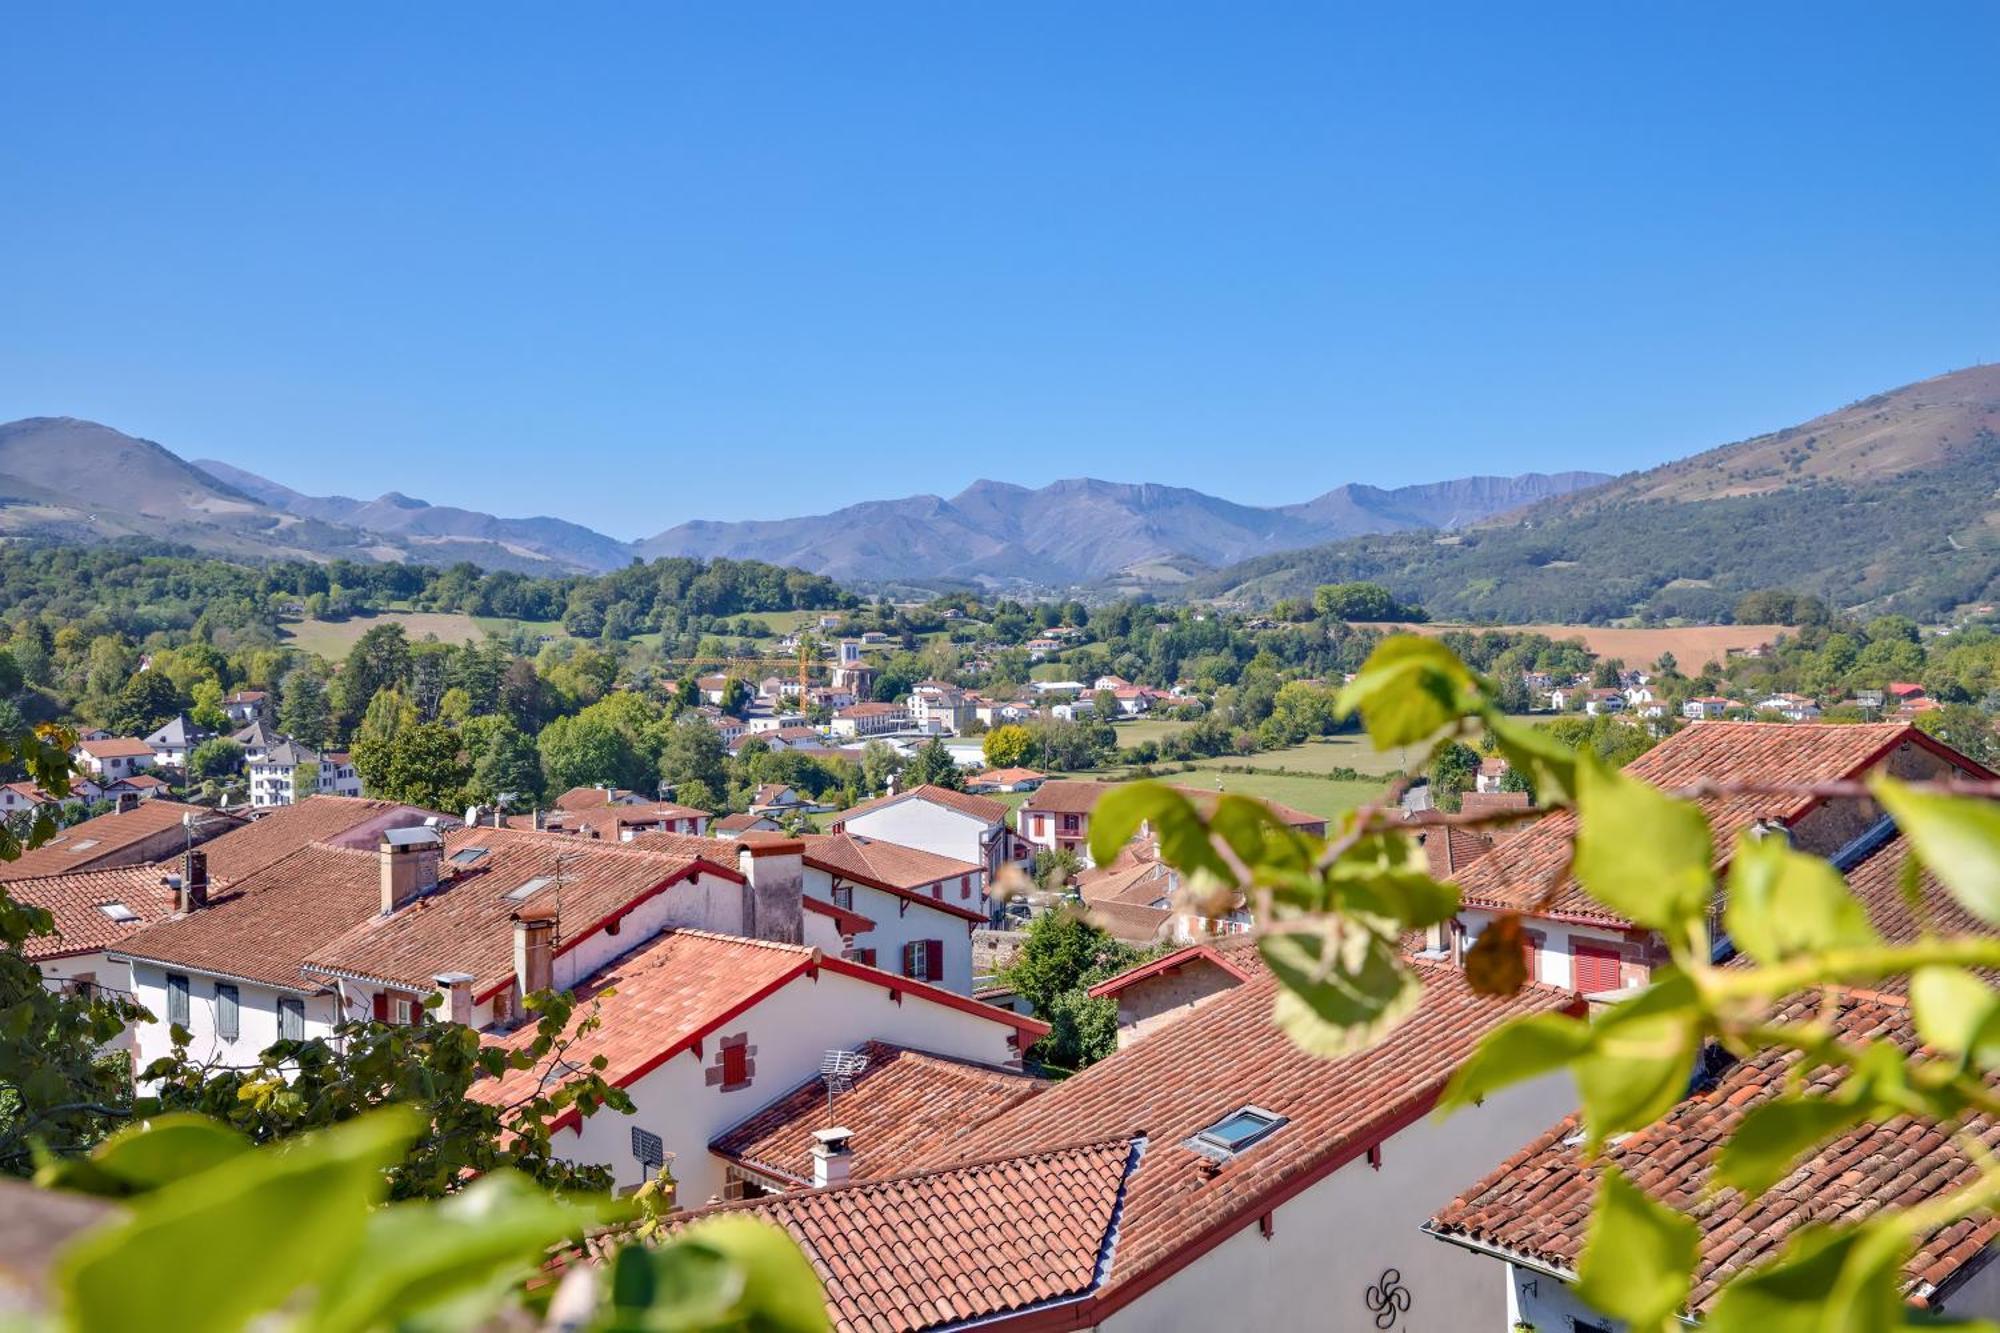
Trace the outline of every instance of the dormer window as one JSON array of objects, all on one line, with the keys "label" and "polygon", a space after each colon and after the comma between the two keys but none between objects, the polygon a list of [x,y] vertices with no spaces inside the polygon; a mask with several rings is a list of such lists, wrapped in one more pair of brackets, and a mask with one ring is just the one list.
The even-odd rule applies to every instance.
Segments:
[{"label": "dormer window", "polygon": [[1245,1106],[1197,1133],[1189,1142],[1189,1146],[1207,1155],[1225,1159],[1240,1153],[1274,1132],[1285,1123],[1285,1117],[1255,1106]]}]

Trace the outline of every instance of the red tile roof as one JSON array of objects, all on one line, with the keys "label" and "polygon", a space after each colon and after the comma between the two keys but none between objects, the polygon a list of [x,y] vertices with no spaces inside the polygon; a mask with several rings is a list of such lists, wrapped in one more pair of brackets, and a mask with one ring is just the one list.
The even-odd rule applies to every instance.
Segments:
[{"label": "red tile roof", "polygon": [[[937,882],[984,875],[983,866],[880,840],[838,833],[834,834],[810,834],[803,836],[805,862],[840,878],[857,882],[914,902],[982,923],[988,919],[986,913],[949,898],[939,898],[919,890]],[[744,836],[751,841],[774,836],[754,832]]]},{"label": "red tile roof", "polygon": [[113,738],[80,741],[78,746],[84,753],[99,759],[122,757],[150,757],[153,753],[152,747],[143,739]]},{"label": "red tile roof", "polygon": [[136,933],[117,951],[122,954],[197,971],[237,977],[307,993],[321,988],[318,982],[303,975],[302,966],[311,953],[380,909],[379,861],[376,852],[310,844],[231,884],[212,888],[207,906],[186,915],[173,917]]},{"label": "red tile roof", "polygon": [[1253,966],[1245,957],[1246,952],[1253,958],[1257,957],[1253,943],[1247,950],[1242,946],[1224,948],[1210,942],[1179,949],[1110,977],[1089,988],[1088,994],[1094,997],[1110,997],[1151,979],[1192,965],[1214,967],[1240,983],[1248,980],[1255,970],[1261,970],[1261,958]]},{"label": "red tile roof", "polygon": [[244,878],[311,843],[325,842],[374,850],[374,837],[354,841],[354,831],[384,820],[399,826],[420,824],[427,818],[447,818],[419,808],[383,800],[327,795],[316,795],[254,817],[248,824],[225,833],[203,844],[212,881],[229,882]]},{"label": "red tile roof", "polygon": [[837,1095],[830,1118],[825,1083],[815,1075],[710,1143],[713,1152],[787,1185],[811,1183],[813,1132],[836,1124],[852,1131],[853,1173],[856,1179],[893,1175],[941,1137],[967,1132],[1046,1087],[1042,1080],[1022,1073],[871,1041],[857,1049],[869,1059],[865,1071],[854,1079],[851,1091]]},{"label": "red tile roof", "polygon": [[838,1333],[904,1333],[1006,1315],[1090,1292],[1098,1285],[1100,1268],[1124,1245],[1118,1227],[1120,1209],[1145,1147],[1127,1135],[838,1188],[803,1191],[686,1214],[688,1223],[722,1212],[746,1212],[785,1227],[804,1251],[824,1286],[829,1315]]},{"label": "red tile roof", "polygon": [[839,832],[847,820],[903,801],[918,799],[966,814],[990,824],[1004,823],[1008,810],[1006,803],[990,798],[929,784],[925,784],[911,789],[863,802],[836,815],[828,824],[832,831]]},{"label": "red tile roof", "polygon": [[841,936],[848,939],[875,929],[877,923],[872,919],[860,913],[843,908],[818,898],[807,896],[802,899],[803,910],[831,918]]},{"label": "red tile roof", "polygon": [[[813,948],[691,930],[669,931],[591,976],[575,993],[581,1003],[573,1021],[578,1024],[589,1014],[591,1001],[613,987],[617,993],[603,998],[603,1026],[570,1042],[566,1058],[585,1064],[599,1054],[606,1058],[605,1078],[626,1087],[785,984],[801,978],[814,979],[823,971],[858,979],[898,992],[903,998],[932,1001],[1018,1030],[1024,1046],[1049,1031],[1046,1024],[923,983],[823,955]],[[476,1084],[471,1095],[482,1101],[504,1104],[515,1099],[540,1077],[535,1071],[511,1071],[500,1079]],[[516,1048],[533,1041],[534,1025],[524,1025],[495,1044]]]},{"label": "red tile roof", "polygon": [[[514,976],[512,915],[526,904],[559,909],[559,957],[664,888],[700,873],[741,883],[742,876],[721,854],[714,860],[635,849],[630,845],[481,827],[457,830],[446,837],[441,889],[420,897],[384,918],[378,905],[338,937],[324,941],[308,954],[308,963],[319,970],[428,989],[438,972],[461,971],[474,976],[474,997],[481,1000],[509,984]],[[548,882],[526,900],[504,896],[538,879]],[[464,864],[453,858],[484,848],[484,855]]]},{"label": "red tile roof", "polygon": [[1010,767],[985,770],[967,781],[997,785],[1010,785],[1026,781],[1046,781],[1046,775],[1038,771],[1021,767]]},{"label": "red tile roof", "polygon": [[[1089,814],[1103,794],[1123,784],[1090,780],[1050,780],[1029,795],[1020,808],[1025,812],[1064,814]],[[1287,824],[1295,827],[1323,829],[1328,822],[1325,817],[1296,809],[1274,801],[1262,800],[1263,804]],[[1211,790],[1175,784],[1167,784],[1195,803],[1197,808],[1206,810],[1220,793]]]},{"label": "red tile roof", "polygon": [[[1694,723],[1627,765],[1625,773],[1666,789],[1681,789],[1698,781],[1810,783],[1859,776],[1905,741],[1948,754],[1937,742],[1905,723],[1841,724]],[[1464,904],[1471,907],[1519,911],[1534,905],[1555,878],[1564,873],[1576,827],[1574,812],[1562,808],[1515,834],[1497,840],[1494,850],[1456,877]],[[1720,867],[1739,833],[1760,818],[1791,823],[1818,803],[1811,797],[1780,795],[1742,795],[1699,802],[1710,821]],[[1573,881],[1563,882],[1541,915],[1620,927],[1631,924],[1593,900]],[[1955,762],[1974,768],[1969,761],[1954,755]]]},{"label": "red tile roof", "polygon": [[[7,891],[15,900],[50,911],[58,935],[30,937],[22,946],[26,957],[35,960],[58,958],[113,947],[147,925],[165,919],[175,909],[174,894],[163,884],[164,872],[160,867],[143,864],[40,878],[7,885]],[[119,922],[101,910],[102,905],[121,903],[136,916],[132,922]]]},{"label": "red tile roof", "polygon": [[[1413,963],[1426,988],[1417,1010],[1382,1042],[1362,1052],[1330,1061],[1302,1052],[1271,1020],[1276,982],[1266,970],[1206,1003],[1201,1021],[1174,1024],[1122,1050],[968,1135],[940,1145],[929,1166],[1001,1152],[1031,1150],[1066,1136],[1105,1137],[1146,1131],[1151,1142],[1128,1190],[1117,1248],[1095,1319],[1189,1257],[1200,1242],[1246,1224],[1286,1191],[1303,1188],[1429,1111],[1449,1077],[1492,1028],[1526,1013],[1582,1010],[1573,994],[1533,985],[1507,1001],[1477,996],[1452,966],[1419,960]],[[1222,1165],[1185,1144],[1192,1136],[1248,1104],[1287,1118],[1280,1128]]]},{"label": "red tile roof", "polygon": [[195,817],[209,833],[238,821],[207,808],[156,798],[139,801],[134,809],[97,816],[62,830],[55,839],[9,863],[0,863],[0,881],[6,882],[129,863],[138,855],[132,849],[169,829],[178,828],[187,814]]},{"label": "red tile roof", "polygon": [[[1606,1145],[1598,1162],[1586,1165],[1579,1156],[1581,1122],[1575,1115],[1558,1123],[1440,1211],[1428,1226],[1442,1237],[1469,1238],[1558,1271],[1575,1272],[1600,1171],[1613,1164],[1649,1194],[1696,1219],[1704,1236],[1689,1308],[1700,1313],[1731,1274],[1775,1256],[1795,1230],[1809,1221],[1855,1224],[1887,1206],[1913,1204],[1967,1184],[1981,1173],[1954,1142],[1949,1127],[1907,1117],[1855,1129],[1812,1155],[1756,1201],[1731,1188],[1708,1192],[1709,1177],[1720,1149],[1750,1110],[1783,1092],[1797,1055],[1770,1048],[1726,1071],[1713,1087],[1682,1102],[1656,1124]],[[1923,1237],[1904,1278],[1907,1294],[1922,1300],[2000,1236],[2000,1218],[1988,1213],[1942,1226]],[[1913,1056],[1919,1047],[1907,1009],[1899,1000],[1879,997],[1843,999],[1835,1026],[1846,1040],[1888,1040]],[[1774,1021],[1808,1021],[1820,1012],[1817,996],[1798,999]],[[2000,1124],[1976,1120],[1972,1130],[1990,1154],[2000,1150]],[[1824,1068],[1806,1081],[1807,1093],[1831,1094],[1840,1077]]]}]

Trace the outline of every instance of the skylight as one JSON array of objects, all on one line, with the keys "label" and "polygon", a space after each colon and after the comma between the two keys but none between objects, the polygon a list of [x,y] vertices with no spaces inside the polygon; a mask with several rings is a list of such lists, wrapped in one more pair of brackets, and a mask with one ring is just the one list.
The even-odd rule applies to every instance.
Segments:
[{"label": "skylight", "polygon": [[139,921],[139,915],[123,902],[111,901],[96,905],[99,911],[115,922],[123,924]]},{"label": "skylight", "polygon": [[454,864],[462,866],[469,866],[475,863],[488,854],[490,849],[483,847],[474,847],[460,850],[452,854],[448,859]]},{"label": "skylight", "polygon": [[1284,1117],[1254,1106],[1245,1106],[1195,1135],[1191,1146],[1213,1155],[1233,1155],[1253,1145],[1285,1123]]},{"label": "skylight", "polygon": [[81,852],[97,846],[100,840],[95,838],[86,838],[71,845],[68,850],[72,852]]},{"label": "skylight", "polygon": [[544,876],[531,879],[503,895],[508,900],[518,901],[526,899],[553,882],[553,877]]}]

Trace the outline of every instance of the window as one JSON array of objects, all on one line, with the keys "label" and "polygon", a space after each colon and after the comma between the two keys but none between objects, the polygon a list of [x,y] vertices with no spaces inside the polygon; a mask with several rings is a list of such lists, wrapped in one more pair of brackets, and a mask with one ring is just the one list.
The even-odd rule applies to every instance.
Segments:
[{"label": "window", "polygon": [[166,979],[167,985],[167,1016],[169,1024],[186,1028],[190,1023],[189,977],[181,974],[169,974]]},{"label": "window", "polygon": [[234,984],[218,983],[215,989],[216,1013],[216,1029],[218,1037],[224,1040],[236,1040],[240,1034],[240,996],[238,987]]},{"label": "window", "polygon": [[278,1035],[280,1040],[303,1040],[305,1035],[305,1012],[303,999],[298,997],[280,997],[277,1007],[278,1017]]},{"label": "window", "polygon": [[942,970],[942,940],[919,940],[906,943],[903,949],[903,974],[912,979],[926,981],[939,980]]},{"label": "window", "polygon": [[852,961],[865,966],[876,967],[877,950],[871,948],[855,948],[850,950],[847,956]]},{"label": "window", "polygon": [[721,1051],[722,1082],[725,1089],[739,1086],[748,1081],[748,1049],[746,1045],[739,1044],[723,1047]]},{"label": "window", "polygon": [[502,896],[508,900],[519,901],[526,899],[553,882],[553,877],[544,876],[534,878],[509,891]]},{"label": "window", "polygon": [[960,883],[960,896],[962,900],[970,898],[971,888],[971,877],[969,876],[961,876]]},{"label": "window", "polygon": [[853,890],[851,885],[836,884],[831,888],[832,902],[835,907],[845,910],[853,910]]},{"label": "window", "polygon": [[1615,946],[1592,943],[1572,937],[1571,946],[1573,965],[1573,988],[1584,995],[1621,989],[1620,953]]},{"label": "window", "polygon": [[1063,814],[1062,819],[1062,831],[1066,833],[1073,833],[1078,831],[1080,826],[1080,817],[1075,814]]},{"label": "window", "polygon": [[114,922],[128,924],[139,920],[139,915],[125,903],[117,901],[98,904],[98,910]]},{"label": "window", "polygon": [[1247,1149],[1280,1127],[1285,1121],[1284,1117],[1254,1106],[1245,1106],[1196,1134],[1189,1145],[1212,1156],[1230,1156]]},{"label": "window", "polygon": [[471,866],[488,854],[489,849],[484,847],[465,848],[454,853],[448,858],[451,863],[461,866]]}]

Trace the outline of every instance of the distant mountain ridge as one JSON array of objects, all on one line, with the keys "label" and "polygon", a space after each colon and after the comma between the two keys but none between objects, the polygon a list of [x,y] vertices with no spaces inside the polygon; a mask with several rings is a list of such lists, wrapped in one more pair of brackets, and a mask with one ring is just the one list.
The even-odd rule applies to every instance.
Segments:
[{"label": "distant mountain ridge", "polygon": [[1635,615],[1717,619],[1747,590],[1780,586],[1818,594],[1843,607],[1902,610],[1918,616],[2000,598],[2000,366],[1980,365],[1875,394],[1802,423],[1718,447],[1442,535],[1404,533],[1367,536],[1253,558],[1192,582],[1186,595],[1248,606],[1309,592],[1317,583],[1353,579],[1377,580],[1438,616],[1509,623],[1597,621]]},{"label": "distant mountain ridge", "polygon": [[1269,508],[1239,504],[1187,488],[1076,478],[1037,488],[980,480],[948,500],[931,494],[863,503],[820,515],[775,520],[686,522],[636,544],[642,556],[681,555],[753,558],[799,566],[848,582],[950,580],[1054,586],[1175,580],[1160,570],[1192,561],[1208,567],[1366,532],[1451,528],[1604,482],[1604,473],[1571,472],[1471,478],[1391,489],[1349,483],[1303,503]]},{"label": "distant mountain ridge", "polygon": [[976,481],[951,499],[928,495],[864,502],[821,516],[740,522],[693,521],[633,544],[553,516],[507,518],[387,492],[372,500],[305,494],[236,465],[211,459],[190,464],[159,444],[80,419],[43,417],[0,425],[0,535],[35,535],[77,542],[143,535],[242,558],[401,560],[440,565],[462,561],[531,573],[600,572],[664,555],[758,559],[861,584],[930,587],[967,583],[1032,590],[1077,587],[1165,590],[1231,562],[1361,533],[1448,530],[1605,481],[1596,472],[1469,478],[1389,489],[1350,483],[1295,505],[1247,506],[1183,487],[1077,478],[1033,488],[991,480]]}]

